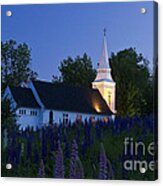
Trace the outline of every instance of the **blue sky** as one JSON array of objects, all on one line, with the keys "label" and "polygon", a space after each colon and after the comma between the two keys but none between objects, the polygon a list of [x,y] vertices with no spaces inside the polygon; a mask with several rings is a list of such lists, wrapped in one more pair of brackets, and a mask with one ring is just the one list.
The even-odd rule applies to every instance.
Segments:
[{"label": "blue sky", "polygon": [[[105,27],[107,30],[108,52],[110,57],[111,52],[117,52],[126,48],[134,47],[152,62],[153,54],[153,2],[132,2],[128,3],[118,2],[114,3],[66,4],[32,5],[10,5],[2,6],[2,41],[13,39],[20,43],[24,42],[28,44],[31,49],[32,61],[31,67],[39,74],[39,78],[42,79],[51,80],[53,75],[59,75],[58,67],[61,61],[69,56],[74,57],[81,55],[85,52],[90,56],[93,62],[93,65],[96,69],[100,55],[103,38],[103,28]],[[139,9],[143,7],[147,9],[147,14],[141,14]],[[11,17],[6,17],[6,11],[10,9],[13,13]]]}]

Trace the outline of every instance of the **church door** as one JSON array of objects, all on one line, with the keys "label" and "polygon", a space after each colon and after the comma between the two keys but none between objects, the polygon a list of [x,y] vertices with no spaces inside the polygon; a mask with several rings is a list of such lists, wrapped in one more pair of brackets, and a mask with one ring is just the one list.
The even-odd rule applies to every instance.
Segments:
[{"label": "church door", "polygon": [[53,111],[50,111],[49,114],[49,124],[53,124]]}]

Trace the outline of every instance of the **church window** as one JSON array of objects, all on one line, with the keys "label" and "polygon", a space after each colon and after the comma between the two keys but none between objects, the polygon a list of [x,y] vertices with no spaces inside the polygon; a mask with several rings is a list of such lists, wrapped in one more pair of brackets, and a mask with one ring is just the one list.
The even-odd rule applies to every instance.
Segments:
[{"label": "church window", "polygon": [[102,119],[104,120],[103,121],[106,123],[108,122],[108,118],[106,117]]},{"label": "church window", "polygon": [[82,115],[78,115],[77,113],[76,120],[76,121],[81,122],[82,122]]},{"label": "church window", "polygon": [[24,109],[20,109],[19,112],[20,115],[26,115],[26,110]]},{"label": "church window", "polygon": [[108,92],[108,102],[110,106],[111,104],[111,92]]},{"label": "church window", "polygon": [[35,111],[31,110],[30,113],[31,116],[37,116],[37,111]]},{"label": "church window", "polygon": [[63,124],[67,124],[68,122],[68,114],[67,113],[63,113]]},{"label": "church window", "polygon": [[89,119],[90,122],[94,122],[95,121],[95,117],[94,116],[90,116]]}]

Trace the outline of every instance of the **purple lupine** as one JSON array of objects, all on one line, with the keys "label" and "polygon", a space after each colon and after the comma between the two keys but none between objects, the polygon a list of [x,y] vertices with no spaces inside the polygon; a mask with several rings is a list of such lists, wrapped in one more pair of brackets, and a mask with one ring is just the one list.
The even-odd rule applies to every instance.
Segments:
[{"label": "purple lupine", "polygon": [[42,153],[42,159],[45,160],[47,155],[47,142],[46,144],[47,139],[45,135],[46,135],[45,130],[43,127],[42,132],[42,149],[41,147]]},{"label": "purple lupine", "polygon": [[100,122],[99,120],[96,124],[95,128],[96,130],[96,138],[100,140],[101,138],[101,131]]},{"label": "purple lupine", "polygon": [[32,141],[30,137],[28,137],[27,142],[27,147],[26,158],[31,160],[32,154]]},{"label": "purple lupine", "polygon": [[59,141],[58,144],[58,148],[56,152],[56,158],[55,162],[54,175],[55,178],[64,178],[64,165],[63,156],[63,152]]},{"label": "purple lupine", "polygon": [[102,142],[101,144],[100,155],[100,166],[99,179],[104,179],[104,180],[108,179],[107,163],[107,158],[105,152],[104,146]]},{"label": "purple lupine", "polygon": [[18,143],[15,150],[15,154],[16,156],[15,157],[17,166],[21,161],[21,145],[22,144]]},{"label": "purple lupine", "polygon": [[75,179],[76,177],[76,162],[78,159],[78,146],[75,140],[73,140],[72,147],[71,157],[70,166],[70,178],[74,179],[73,178]]},{"label": "purple lupine", "polygon": [[80,129],[77,125],[76,130],[76,141],[79,145],[80,139]]},{"label": "purple lupine", "polygon": [[88,146],[86,141],[84,141],[86,140],[82,141],[81,148],[81,154],[84,156],[86,153]]},{"label": "purple lupine", "polygon": [[3,137],[4,135],[3,140],[4,138],[3,143],[3,148],[6,149],[8,145],[8,133],[7,129],[4,129],[4,132]]},{"label": "purple lupine", "polygon": [[33,163],[37,164],[39,160],[39,154],[37,146],[35,144],[34,153]]},{"label": "purple lupine", "polygon": [[79,158],[78,158],[76,162],[76,172],[75,170],[76,173],[75,178],[78,179],[84,179],[84,171],[83,166]]},{"label": "purple lupine", "polygon": [[70,157],[70,147],[68,146],[70,146],[68,142],[65,142],[64,145],[64,159],[69,159]]},{"label": "purple lupine", "polygon": [[40,178],[44,178],[45,176],[45,169],[43,160],[41,159],[40,167],[38,173],[38,177]]},{"label": "purple lupine", "polygon": [[78,146],[75,140],[73,140],[72,147],[71,159],[70,166],[70,178],[75,179],[84,179],[84,170],[81,162],[78,155]]},{"label": "purple lupine", "polygon": [[87,143],[88,146],[92,145],[91,144],[91,132],[92,126],[91,121],[90,123],[86,123],[84,126],[84,138]]},{"label": "purple lupine", "polygon": [[108,179],[111,179],[109,180],[114,179],[114,173],[112,163],[108,158],[107,160],[108,174]]}]

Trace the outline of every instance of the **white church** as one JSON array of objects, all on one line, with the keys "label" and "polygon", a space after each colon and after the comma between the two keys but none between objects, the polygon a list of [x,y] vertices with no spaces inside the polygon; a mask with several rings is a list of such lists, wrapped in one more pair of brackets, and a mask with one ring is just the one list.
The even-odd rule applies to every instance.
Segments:
[{"label": "white church", "polygon": [[74,87],[62,85],[57,85],[50,82],[40,81],[31,81],[27,83],[25,87],[7,87],[4,94],[3,98],[10,99],[12,108],[16,108],[17,123],[20,127],[20,129],[24,129],[29,126],[34,128],[39,127],[50,124],[56,124],[72,122],[80,121],[91,120],[95,121],[99,119],[104,121],[113,120],[115,114],[116,84],[112,78],[111,73],[111,69],[109,63],[106,35],[104,31],[103,47],[97,71],[97,75],[95,79],[92,83],[92,88],[86,88]]}]

